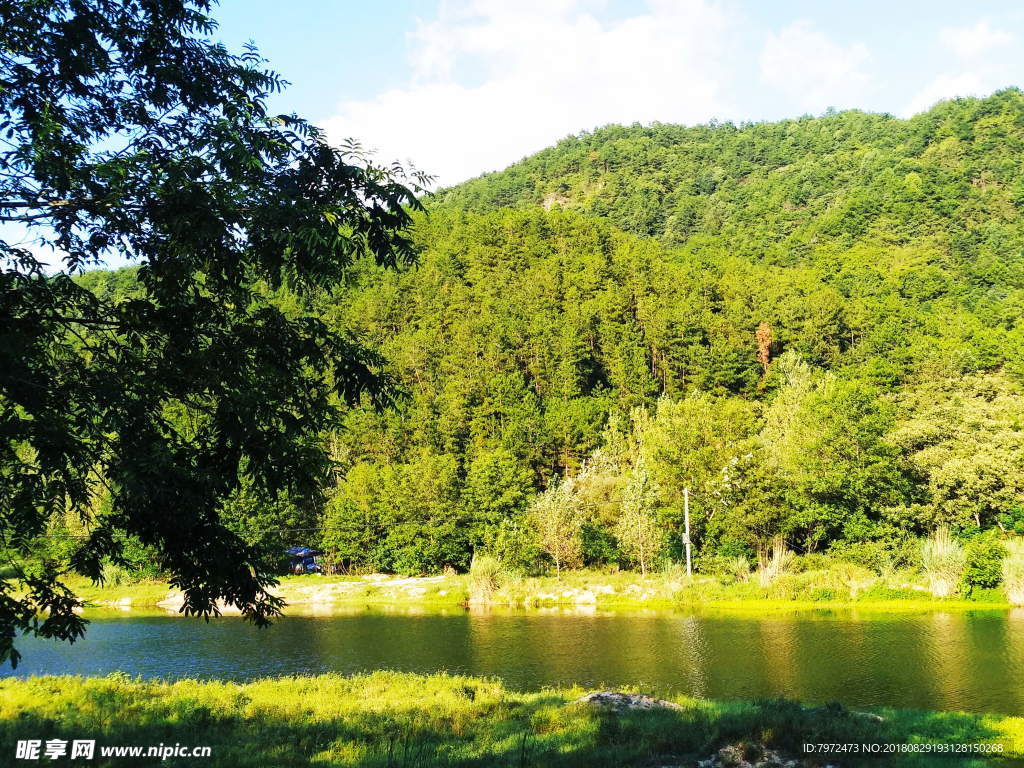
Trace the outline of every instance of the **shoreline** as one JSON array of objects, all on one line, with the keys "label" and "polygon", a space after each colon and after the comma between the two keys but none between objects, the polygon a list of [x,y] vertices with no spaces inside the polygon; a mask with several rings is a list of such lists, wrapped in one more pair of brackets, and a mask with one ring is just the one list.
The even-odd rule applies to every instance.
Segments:
[{"label": "shoreline", "polygon": [[[1021,608],[1003,600],[975,600],[959,597],[941,599],[923,595],[879,597],[868,594],[852,599],[788,599],[761,595],[750,589],[742,591],[719,587],[702,591],[710,582],[667,583],[656,578],[624,577],[618,573],[615,587],[598,574],[587,574],[582,580],[560,582],[552,577],[522,580],[494,592],[487,601],[469,601],[469,576],[390,577],[386,576],[346,577],[308,575],[283,577],[273,593],[286,600],[285,615],[291,606],[309,612],[329,614],[332,608],[366,607],[542,609],[571,608],[579,612],[646,610],[690,612],[706,610],[737,613],[764,612],[855,610],[879,613],[899,613],[929,611],[1013,610]],[[117,609],[122,611],[160,609],[171,615],[180,615],[181,595],[162,581],[146,581],[133,584],[96,586],[84,581],[70,584],[77,597],[86,602],[86,609]],[[220,606],[223,615],[238,615],[238,610],[229,606]]]}]

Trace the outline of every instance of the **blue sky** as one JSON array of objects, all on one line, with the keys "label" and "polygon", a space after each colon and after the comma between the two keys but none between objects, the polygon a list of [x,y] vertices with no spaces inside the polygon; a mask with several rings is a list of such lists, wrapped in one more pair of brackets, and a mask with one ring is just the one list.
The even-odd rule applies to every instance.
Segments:
[{"label": "blue sky", "polygon": [[[773,120],[823,112],[827,107],[864,109],[908,116],[948,97],[986,94],[1009,85],[1024,86],[1024,4],[1015,2],[764,0],[249,0],[223,0],[213,13],[221,24],[216,36],[235,50],[251,39],[292,86],[272,101],[276,110],[298,113],[324,127],[333,141],[354,137],[388,163],[397,159],[437,176],[437,185],[452,184],[508,165],[571,134],[610,123],[741,121]],[[31,234],[13,225],[0,226],[0,237],[34,248],[45,261],[57,261],[48,249],[34,247]]]},{"label": "blue sky", "polygon": [[352,137],[377,150],[382,160],[410,161],[448,184],[500,168],[571,133],[613,122],[704,122],[713,118],[738,121],[776,119],[852,107],[906,116],[954,95],[980,95],[1024,81],[1024,5],[1013,2],[764,2],[717,0],[448,0],[391,0],[387,2],[224,0],[215,14],[221,23],[220,38],[233,47],[251,38],[293,86],[274,102],[277,109],[297,111],[327,128],[332,138]]}]

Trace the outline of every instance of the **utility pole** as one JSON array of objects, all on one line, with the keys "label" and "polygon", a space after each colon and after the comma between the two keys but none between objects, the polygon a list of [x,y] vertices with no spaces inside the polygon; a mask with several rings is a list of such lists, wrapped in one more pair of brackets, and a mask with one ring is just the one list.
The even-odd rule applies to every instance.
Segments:
[{"label": "utility pole", "polygon": [[689,511],[689,489],[687,486],[684,490],[684,525],[685,529],[684,536],[684,541],[686,553],[686,568],[688,578],[692,577],[691,556],[690,524]]}]

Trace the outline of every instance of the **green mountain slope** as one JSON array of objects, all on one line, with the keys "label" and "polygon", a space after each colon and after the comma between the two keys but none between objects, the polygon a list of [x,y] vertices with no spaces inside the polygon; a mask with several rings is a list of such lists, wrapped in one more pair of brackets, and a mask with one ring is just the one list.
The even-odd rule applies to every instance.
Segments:
[{"label": "green mountain slope", "polygon": [[752,555],[775,535],[801,551],[834,548],[863,563],[904,562],[917,548],[912,538],[943,523],[972,538],[1024,530],[1024,406],[1018,382],[1024,373],[1024,94],[1011,88],[986,99],[948,102],[908,121],[853,112],[758,125],[610,127],[562,142],[509,168],[437,194],[415,227],[419,264],[395,271],[359,264],[346,290],[317,300],[319,314],[381,352],[407,396],[389,412],[355,409],[328,443],[338,465],[325,508],[280,514],[322,529],[321,543],[346,563],[412,573],[468,564],[472,552],[491,551],[509,563],[530,570],[551,559],[557,536],[567,539],[567,562],[636,564],[678,555],[683,490],[688,488],[699,557]]},{"label": "green mountain slope", "polygon": [[783,262],[799,259],[825,245],[848,246],[862,238],[895,245],[930,235],[951,247],[970,252],[993,223],[1014,220],[1024,200],[1024,180],[1020,160],[1024,142],[1024,93],[1012,87],[984,99],[963,99],[943,103],[909,120],[852,111],[815,118],[746,125],[718,124],[688,128],[673,125],[611,126],[567,139],[499,173],[484,176],[438,194],[438,202],[467,210],[558,205],[607,218],[624,230],[678,244],[693,238],[727,244],[737,254]]}]

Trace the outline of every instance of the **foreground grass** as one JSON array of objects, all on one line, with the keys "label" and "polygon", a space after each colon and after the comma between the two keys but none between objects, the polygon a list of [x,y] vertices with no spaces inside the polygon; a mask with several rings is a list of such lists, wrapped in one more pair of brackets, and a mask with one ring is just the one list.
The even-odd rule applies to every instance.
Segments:
[{"label": "foreground grass", "polygon": [[[97,739],[97,754],[90,766],[195,765],[236,767],[349,766],[421,768],[469,766],[599,767],[693,765],[724,745],[755,741],[801,758],[801,743],[810,742],[898,743],[999,743],[1006,758],[1024,757],[1024,719],[992,715],[880,710],[880,718],[835,707],[807,708],[788,702],[718,703],[675,697],[683,709],[608,713],[574,702],[584,691],[572,688],[523,693],[506,690],[499,681],[464,677],[377,672],[369,675],[271,679],[242,684],[223,682],[146,682],[117,675],[105,678],[51,677],[0,680],[0,749],[12,757],[17,739]],[[213,756],[203,760],[101,758],[101,745],[159,745],[211,746]],[[942,758],[907,754],[886,757],[885,765],[989,765],[999,761],[983,757]],[[860,765],[863,758],[832,758],[819,764]]]}]

